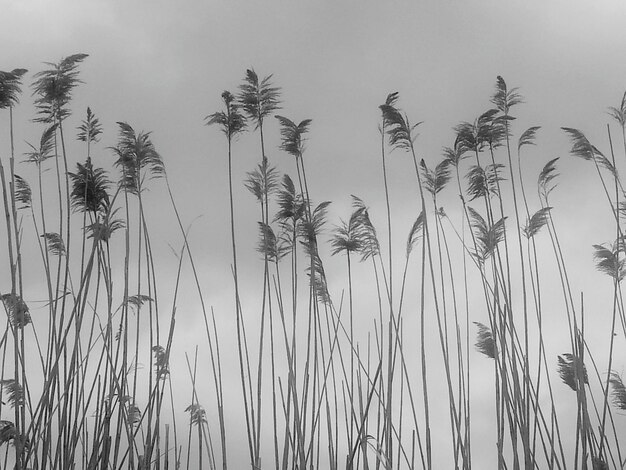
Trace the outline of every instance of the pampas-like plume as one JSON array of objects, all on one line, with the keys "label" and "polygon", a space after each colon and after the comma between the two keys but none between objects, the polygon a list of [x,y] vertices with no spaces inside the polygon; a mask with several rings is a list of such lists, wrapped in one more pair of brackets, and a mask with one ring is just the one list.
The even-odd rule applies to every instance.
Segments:
[{"label": "pampas-like plume", "polygon": [[536,212],[528,219],[526,224],[522,230],[524,234],[528,239],[536,235],[543,226],[547,223],[548,219],[549,211],[553,208],[548,206],[541,209]]},{"label": "pampas-like plume", "polygon": [[572,147],[570,153],[585,160],[595,161],[597,165],[604,167],[611,172],[614,177],[616,177],[616,170],[610,161],[593,145],[589,141],[583,133],[577,129],[572,128],[562,127],[561,129],[565,131],[570,137],[572,143]]},{"label": "pampas-like plume", "polygon": [[314,276],[311,276],[311,266],[307,267],[306,271],[310,280],[310,284],[313,288],[318,301],[326,305],[330,305],[331,303],[330,295],[328,291],[327,284],[323,268],[323,264],[319,255],[315,253],[316,254],[310,254],[313,264]]},{"label": "pampas-like plume", "polygon": [[271,81],[272,75],[267,76],[260,81],[256,72],[252,69],[247,69],[243,84],[239,86],[240,92],[237,98],[242,108],[251,120],[255,122],[255,127],[257,128],[262,125],[263,120],[267,117],[274,111],[280,109],[280,87],[273,87]]},{"label": "pampas-like plume", "polygon": [[522,96],[518,92],[518,87],[508,89],[505,81],[501,76],[497,76],[496,90],[490,101],[504,114],[508,116],[510,108],[523,102]]},{"label": "pampas-like plume", "polygon": [[620,376],[616,372],[611,372],[609,378],[609,382],[612,386],[611,396],[615,406],[622,410],[626,410],[626,388]]},{"label": "pampas-like plume", "polygon": [[[399,97],[399,93],[397,92],[393,92],[388,94],[384,104],[387,106],[395,106]],[[383,113],[383,120],[384,118],[385,117]],[[386,126],[387,122],[385,122]]]},{"label": "pampas-like plume", "polygon": [[485,172],[488,192],[493,195],[498,195],[499,182],[506,180],[499,172],[506,167],[502,164],[497,163],[495,164],[490,164],[485,167]]},{"label": "pampas-like plume", "polygon": [[501,132],[494,133],[494,120],[499,111],[496,109],[490,109],[482,114],[472,123],[464,122],[456,126],[455,129],[460,148],[478,153],[482,151],[485,145],[496,141],[496,136]]},{"label": "pampas-like plume", "polygon": [[47,248],[50,253],[56,256],[61,256],[66,253],[66,249],[63,241],[59,234],[50,232],[52,233],[44,233],[41,237],[45,239]]},{"label": "pampas-like plume", "polygon": [[299,220],[303,217],[305,210],[305,205],[300,194],[296,192],[295,186],[292,179],[288,175],[284,174],[282,182],[282,188],[278,191],[277,202],[279,207],[274,220],[279,222],[282,224],[288,222],[292,223]]},{"label": "pampas-like plume", "polygon": [[491,122],[490,126],[488,126],[487,131],[485,135],[486,141],[489,145],[491,149],[495,149],[503,145],[507,137],[507,126],[506,122],[515,119],[510,116],[506,115],[502,115],[494,118]]},{"label": "pampas-like plume", "polygon": [[139,407],[134,404],[131,400],[128,404],[127,412],[128,414],[128,423],[132,426],[136,425],[140,422],[141,418],[141,411]]},{"label": "pampas-like plume", "polygon": [[0,420],[0,445],[9,442],[17,437],[17,430],[15,426],[12,422],[4,420]]},{"label": "pampas-like plume", "polygon": [[8,396],[8,401],[10,405],[14,408],[24,405],[24,390],[22,386],[16,380],[12,379],[7,379],[5,380],[0,380],[0,384],[3,388],[5,392]]},{"label": "pampas-like plume", "polygon": [[443,147],[443,157],[448,163],[456,168],[461,160],[466,156],[468,150],[463,144],[461,137],[457,134],[453,148],[447,147]]},{"label": "pampas-like plume", "polygon": [[609,248],[602,245],[593,245],[595,251],[593,256],[596,262],[596,266],[599,271],[610,276],[619,282],[624,278],[625,274],[624,268],[626,264],[626,260],[619,257],[620,251],[623,251],[623,246],[624,242],[618,240]]},{"label": "pampas-like plume", "polygon": [[39,166],[47,159],[56,156],[53,154],[55,149],[55,136],[57,125],[53,124],[46,129],[42,134],[38,148],[27,142],[32,151],[25,154],[27,158],[26,158],[25,162],[34,163]]},{"label": "pampas-like plume", "polygon": [[308,132],[312,119],[306,119],[297,124],[289,119],[279,115],[275,115],[276,119],[281,123],[281,144],[280,148],[296,158],[301,157],[305,149],[304,145],[306,140],[304,135]]},{"label": "pampas-like plume", "polygon": [[24,69],[15,69],[9,72],[0,71],[0,109],[6,109],[15,106],[19,101],[19,95],[21,92],[21,82],[22,76],[28,71]]},{"label": "pampas-like plume", "polygon": [[359,251],[361,248],[362,242],[359,229],[361,212],[357,210],[352,213],[352,214],[348,223],[342,221],[341,225],[336,227],[333,231],[331,242],[332,249],[331,256],[343,252],[349,253]]},{"label": "pampas-like plume", "polygon": [[228,91],[222,92],[222,97],[227,111],[220,111],[212,114],[206,117],[206,125],[212,125],[217,124],[225,135],[230,139],[232,139],[245,130],[246,124],[246,117],[239,111],[239,107],[235,100],[234,96]]},{"label": "pampas-like plume", "polygon": [[327,212],[327,208],[332,203],[328,200],[317,205],[313,211],[310,220],[305,220],[300,224],[298,226],[298,234],[301,239],[303,245],[309,255],[313,255],[317,250],[317,238],[326,222]]},{"label": "pampas-like plume", "polygon": [[153,300],[150,296],[139,294],[140,295],[129,296],[127,300],[127,306],[134,307],[138,312],[145,302],[152,302]]},{"label": "pampas-like plume", "polygon": [[436,165],[435,170],[430,170],[426,165],[423,159],[419,162],[422,170],[421,176],[424,187],[430,194],[434,196],[442,190],[449,181],[450,177],[449,161],[445,159]]},{"label": "pampas-like plume", "polygon": [[380,124],[378,128],[382,136],[384,128],[385,130],[390,123],[387,118],[385,110],[388,108],[395,108],[399,96],[399,92],[393,92],[388,94],[386,99],[384,105],[378,107],[382,113],[382,127]]},{"label": "pampas-like plume", "polygon": [[472,208],[468,207],[469,214],[471,219],[470,223],[475,235],[477,248],[475,255],[479,262],[484,262],[495,250],[497,245],[503,240],[505,228],[505,223],[506,217],[501,218],[490,227],[483,217],[476,211]]},{"label": "pampas-like plume", "polygon": [[204,409],[201,405],[197,404],[190,404],[184,411],[190,413],[190,421],[192,425],[200,425],[206,422],[206,413]]},{"label": "pampas-like plume", "polygon": [[88,238],[95,238],[101,241],[108,242],[113,232],[126,226],[124,220],[113,217],[119,209],[115,209],[112,213],[105,213],[102,219],[89,225],[85,228],[88,234]]},{"label": "pampas-like plume", "polygon": [[132,194],[136,194],[143,189],[143,182],[145,177],[156,178],[163,176],[165,173],[165,167],[162,159],[151,140],[149,132],[141,132],[137,134],[131,126],[124,122],[117,122],[120,132],[117,146],[110,149],[119,157],[114,164],[123,171],[119,182],[120,186]]},{"label": "pampas-like plume", "polygon": [[592,145],[583,133],[577,129],[572,128],[562,127],[561,129],[568,134],[572,143],[572,147],[570,153],[585,160],[594,160],[596,155],[602,155],[600,151],[596,147]]},{"label": "pampas-like plume", "polygon": [[96,142],[98,138],[102,132],[102,127],[100,123],[98,118],[94,115],[88,106],[86,120],[83,120],[80,126],[76,129],[80,130],[76,138],[80,141],[87,142]]},{"label": "pampas-like plume", "polygon": [[285,238],[277,238],[276,235],[271,226],[262,222],[258,222],[260,234],[257,249],[258,252],[267,257],[268,261],[272,262],[276,262],[283,258],[289,251],[291,245],[286,243]]},{"label": "pampas-like plume", "polygon": [[537,131],[542,127],[539,126],[535,126],[527,129],[521,136],[518,141],[518,153],[522,147],[526,145],[536,145],[535,140]]},{"label": "pampas-like plume", "polygon": [[269,196],[278,189],[278,185],[279,175],[276,167],[269,165],[265,158],[253,171],[247,173],[247,177],[244,183],[246,188],[254,195],[258,202],[264,203],[265,195]]},{"label": "pampas-like plume", "polygon": [[556,183],[553,183],[553,180],[559,175],[556,171],[556,163],[559,158],[560,157],[556,157],[545,164],[539,175],[538,180],[538,186],[540,194],[543,198],[547,200],[548,196],[552,190],[556,187]]},{"label": "pampas-like plume", "polygon": [[623,129],[626,125],[626,92],[622,95],[622,99],[619,108],[613,107],[609,107],[609,113],[620,125]]},{"label": "pampas-like plume", "polygon": [[380,252],[380,246],[375,228],[370,219],[368,209],[363,200],[356,196],[352,195],[352,205],[355,210],[353,214],[357,221],[357,227],[358,237],[360,241],[360,247],[358,251],[361,255],[361,261],[364,261],[372,257],[377,256]]},{"label": "pampas-like plume", "polygon": [[163,347],[159,345],[155,345],[152,349],[155,356],[155,362],[156,374],[158,379],[164,379],[169,373],[169,359],[168,355]]},{"label": "pampas-like plume", "polygon": [[14,177],[15,181],[14,196],[16,201],[21,203],[23,205],[17,209],[27,208],[31,206],[32,200],[32,192],[30,187],[26,180],[19,176],[20,175],[15,174]]},{"label": "pampas-like plume", "polygon": [[467,192],[471,200],[478,198],[487,196],[498,195],[498,182],[505,180],[500,174],[500,170],[505,166],[501,164],[490,164],[483,168],[481,165],[473,165],[469,170],[466,176],[469,182]]},{"label": "pampas-like plume", "polygon": [[598,165],[604,168],[610,172],[614,178],[618,178],[617,171],[616,169],[606,156],[598,152],[595,156],[596,161]]},{"label": "pampas-like plume", "polygon": [[[572,390],[577,391],[579,379],[577,370],[580,365],[580,360],[570,353],[566,353],[561,356],[558,356],[558,373],[564,383],[569,386]],[[583,374],[583,383],[588,384],[588,378],[586,368],[583,364],[582,366]]]},{"label": "pampas-like plume", "polygon": [[474,322],[478,329],[476,342],[475,346],[478,351],[490,358],[495,359],[495,345],[492,332],[490,328],[483,324],[478,322]]},{"label": "pampas-like plume", "polygon": [[422,211],[413,224],[408,236],[407,240],[406,249],[406,257],[409,257],[413,249],[416,242],[422,235],[422,231],[424,220],[423,221],[424,215]]},{"label": "pampas-like plume", "polygon": [[22,328],[31,323],[31,318],[28,306],[20,296],[16,294],[3,294],[0,298],[4,305],[9,318],[10,323],[15,327]]},{"label": "pampas-like plume", "polygon": [[100,168],[94,168],[89,158],[84,165],[77,163],[77,168],[76,173],[68,173],[72,184],[70,196],[73,208],[78,211],[103,212],[105,214],[109,207],[109,198],[108,189],[110,182],[104,169]]},{"label": "pampas-like plume", "polygon": [[305,210],[306,206],[301,194],[297,193],[293,182],[289,176],[284,174],[282,184],[277,196],[278,210],[273,220],[278,222],[281,228],[281,246],[286,250],[292,249],[295,245],[297,234],[300,230],[300,225],[305,214]]},{"label": "pampas-like plume", "polygon": [[35,101],[39,116],[35,121],[39,122],[51,123],[61,121],[71,114],[67,106],[71,99],[72,90],[81,82],[78,78],[78,65],[89,55],[85,54],[75,54],[63,59],[58,64],[50,63],[45,63],[52,67],[34,75],[35,81],[32,86],[34,93],[37,97]]},{"label": "pampas-like plume", "polygon": [[388,96],[386,104],[379,106],[383,115],[383,119],[388,137],[390,146],[394,149],[401,149],[408,151],[417,137],[415,130],[422,122],[412,125],[410,124],[407,116],[405,116],[395,107],[395,103],[398,97],[398,93],[393,93]]}]

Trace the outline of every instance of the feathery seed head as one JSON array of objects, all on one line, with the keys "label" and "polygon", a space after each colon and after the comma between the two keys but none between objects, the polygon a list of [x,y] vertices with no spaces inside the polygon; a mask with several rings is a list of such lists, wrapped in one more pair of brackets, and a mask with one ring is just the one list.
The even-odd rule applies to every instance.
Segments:
[{"label": "feathery seed head", "polygon": [[280,148],[296,158],[301,157],[305,149],[304,144],[306,140],[305,136],[308,132],[312,119],[306,119],[297,124],[289,119],[279,115],[275,115],[276,119],[280,122],[281,128],[281,144]]},{"label": "feathery seed head", "polygon": [[595,251],[593,256],[598,270],[603,273],[608,275],[618,282],[622,281],[626,273],[624,269],[626,265],[626,260],[623,256],[624,248],[624,240],[620,239],[615,242],[609,247],[601,245],[593,245]]},{"label": "feathery seed head", "polygon": [[87,109],[87,117],[78,128],[79,132],[77,136],[79,141],[88,142],[96,142],[102,132],[102,127],[100,123],[98,118],[94,115],[89,107]]},{"label": "feathery seed head", "polygon": [[562,127],[561,129],[568,134],[572,143],[572,147],[570,153],[585,160],[594,160],[596,155],[602,155],[596,147],[592,145],[583,133],[577,129],[572,128]]},{"label": "feathery seed head", "polygon": [[165,379],[169,372],[169,360],[167,352],[163,347],[159,345],[155,345],[152,349],[155,356],[155,364],[157,379]]},{"label": "feathery seed head", "polygon": [[74,88],[81,82],[78,78],[78,65],[89,55],[85,54],[75,54],[63,59],[57,63],[45,63],[52,68],[39,72],[34,76],[35,80],[32,86],[34,95],[36,95],[35,104],[38,110],[39,117],[35,120],[39,122],[51,123],[61,121],[71,114],[68,105],[71,99],[71,94]]},{"label": "feathery seed head", "polygon": [[184,411],[190,413],[190,424],[200,426],[204,423],[206,423],[206,413],[203,407],[196,403],[188,406]]},{"label": "feathery seed head", "polygon": [[535,236],[543,226],[547,224],[549,215],[549,211],[553,208],[548,206],[543,208],[539,210],[535,213],[528,219],[526,224],[522,229],[525,236],[529,239]]},{"label": "feathery seed head", "polygon": [[490,358],[495,359],[495,345],[494,338],[492,332],[490,328],[483,324],[478,322],[474,322],[478,329],[476,342],[475,346],[477,350],[486,356]]},{"label": "feathery seed head", "polygon": [[14,408],[22,406],[24,403],[24,389],[22,385],[14,379],[7,379],[3,380],[0,380],[0,384],[8,396],[8,401],[10,405]]},{"label": "feathery seed head", "polygon": [[19,95],[21,92],[22,76],[28,71],[24,69],[14,69],[13,71],[9,72],[0,71],[0,109],[6,109],[15,106],[19,101]]},{"label": "feathery seed head", "polygon": [[257,73],[252,69],[247,69],[243,84],[239,86],[240,92],[237,99],[244,111],[251,120],[255,122],[256,128],[262,126],[263,120],[270,115],[274,111],[280,108],[280,88],[272,86],[271,80],[273,75],[266,76],[260,83]]},{"label": "feathery seed head", "polygon": [[77,163],[77,169],[75,173],[68,173],[72,184],[70,197],[72,201],[72,205],[75,210],[106,213],[109,207],[109,197],[108,190],[110,183],[105,170],[101,168],[94,168],[89,158],[84,165]]},{"label": "feathery seed head", "polygon": [[518,144],[518,153],[523,145],[535,145],[535,141],[536,133],[540,128],[540,126],[535,126],[529,128],[523,133],[519,139]]},{"label": "feathery seed head", "polygon": [[119,183],[120,186],[132,194],[137,194],[143,190],[143,184],[146,177],[151,179],[160,177],[165,174],[165,167],[162,159],[151,140],[150,133],[142,132],[137,134],[131,126],[124,122],[117,122],[120,132],[117,146],[110,149],[119,157],[114,164],[123,171]]},{"label": "feathery seed head", "polygon": [[99,241],[108,242],[112,234],[117,230],[125,227],[125,223],[124,220],[114,217],[116,212],[120,209],[115,209],[113,212],[109,213],[109,211],[103,214],[102,218],[84,228],[88,234],[88,238],[94,238]]},{"label": "feathery seed head", "polygon": [[[558,372],[563,382],[575,391],[579,390],[579,381],[583,384],[588,384],[588,378],[586,368],[579,358],[570,353],[566,353],[557,357],[558,361]],[[580,371],[582,371],[582,376]]]},{"label": "feathery seed head", "polygon": [[559,158],[560,157],[556,157],[545,164],[542,170],[539,175],[538,180],[538,186],[540,195],[547,201],[549,193],[556,187],[556,183],[553,183],[553,180],[559,175],[556,171],[556,163]]},{"label": "feathery seed head", "polygon": [[620,376],[614,372],[609,373],[609,382],[612,387],[611,395],[613,402],[615,406],[622,410],[626,410],[626,388]]},{"label": "feathery seed head", "polygon": [[29,143],[27,144],[31,147],[31,151],[25,154],[26,158],[25,162],[34,163],[39,166],[46,160],[49,158],[56,157],[55,142],[57,124],[51,124],[42,134],[38,148]]},{"label": "feathery seed head", "polygon": [[409,234],[407,239],[406,250],[406,254],[407,260],[410,255],[413,249],[416,242],[422,237],[423,231],[424,215],[421,211],[419,215],[410,229]]},{"label": "feathery seed head", "polygon": [[340,226],[335,227],[331,240],[331,245],[333,249],[331,254],[335,255],[342,252],[349,253],[355,252],[360,250],[362,242],[359,231],[360,215],[358,211],[355,211],[350,218],[349,222],[342,221]]},{"label": "feathery seed head", "polygon": [[622,95],[622,99],[619,107],[609,107],[609,114],[619,123],[622,128],[626,128],[626,92]]},{"label": "feathery seed head", "polygon": [[66,254],[66,249],[63,240],[59,234],[51,232],[52,233],[44,233],[41,237],[45,240],[48,251],[53,255],[58,256],[62,256]]},{"label": "feathery seed head", "polygon": [[22,206],[17,208],[20,209],[27,208],[31,206],[32,198],[32,192],[28,182],[18,175],[16,174],[14,175],[15,181],[14,196],[16,201],[21,202]]},{"label": "feathery seed head", "polygon": [[468,207],[470,218],[470,224],[474,232],[476,243],[476,251],[474,255],[479,263],[482,263],[494,253],[498,244],[504,239],[505,231],[505,224],[506,216],[491,225],[487,223],[483,217],[478,212],[472,208]]},{"label": "feathery seed head", "polygon": [[0,295],[0,299],[2,300],[10,322],[14,327],[23,328],[31,322],[31,317],[28,306],[20,296],[16,294],[9,294]]},{"label": "feathery seed head", "polygon": [[265,202],[267,197],[277,191],[278,187],[278,181],[279,177],[278,170],[273,166],[269,166],[267,159],[263,159],[253,171],[247,173],[247,177],[244,183],[245,187],[254,195],[258,202],[262,203]]},{"label": "feathery seed head", "polygon": [[240,113],[238,105],[235,101],[235,97],[228,91],[224,91],[221,95],[227,110],[216,112],[206,117],[206,125],[212,125],[216,124],[220,127],[222,131],[227,137],[229,141],[245,130],[246,124],[246,119],[244,115]]},{"label": "feathery seed head", "polygon": [[454,129],[457,134],[457,139],[459,147],[465,151],[471,151],[479,154],[487,144],[495,148],[506,134],[501,120],[495,120],[498,113],[498,109],[490,109],[479,116],[473,123],[463,122],[455,127]]},{"label": "feathery seed head", "polygon": [[397,93],[389,95],[392,98],[387,100],[392,104],[384,104],[378,107],[382,110],[384,127],[389,138],[389,145],[394,149],[402,149],[408,152],[412,147],[414,142],[417,137],[416,132],[416,128],[422,123],[420,122],[414,125],[410,125],[409,121],[407,116],[402,114],[395,106],[395,102],[397,99]]},{"label": "feathery seed head", "polygon": [[360,241],[359,253],[361,254],[361,261],[364,261],[377,255],[380,253],[380,245],[378,240],[376,231],[369,217],[369,211],[363,200],[356,196],[352,195],[353,202],[352,205],[355,210],[352,215],[351,219],[355,219],[356,230]]},{"label": "feathery seed head", "polygon": [[508,89],[506,83],[502,77],[498,75],[496,85],[496,90],[491,100],[491,101],[503,114],[508,116],[510,109],[514,106],[523,102],[523,98],[519,93],[517,88]]},{"label": "feathery seed head", "polygon": [[420,165],[422,171],[420,175],[425,188],[433,197],[443,189],[448,182],[450,178],[449,160],[445,159],[440,162],[436,167],[435,170],[430,170],[426,165],[424,160],[422,158]]}]

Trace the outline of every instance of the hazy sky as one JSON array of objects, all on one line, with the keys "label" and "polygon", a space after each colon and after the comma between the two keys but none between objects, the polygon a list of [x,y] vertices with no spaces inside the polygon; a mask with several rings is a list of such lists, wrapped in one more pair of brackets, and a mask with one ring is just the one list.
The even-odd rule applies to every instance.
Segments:
[{"label": "hazy sky", "polygon": [[[587,178],[591,167],[568,156],[569,143],[559,126],[578,127],[603,151],[608,150],[606,132],[607,106],[618,106],[626,86],[626,63],[624,59],[626,3],[622,1],[537,0],[287,1],[46,0],[1,0],[0,5],[0,69],[29,68],[28,82],[45,64],[82,51],[90,56],[80,67],[83,83],[74,94],[71,128],[76,126],[89,105],[104,125],[104,134],[93,155],[98,164],[109,167],[114,157],[105,147],[116,144],[116,121],[126,121],[137,130],[152,131],[153,140],[164,159],[171,185],[186,224],[193,222],[190,239],[197,256],[207,297],[220,316],[232,309],[227,201],[225,143],[221,133],[204,125],[204,117],[221,108],[220,92],[235,89],[251,66],[262,76],[274,73],[274,83],[283,88],[283,114],[293,120],[313,119],[306,154],[312,199],[333,201],[332,224],[349,217],[350,194],[361,196],[371,208],[372,218],[384,233],[384,204],[379,159],[378,108],[390,91],[400,92],[399,104],[414,122],[423,121],[416,148],[431,167],[439,161],[442,147],[454,143],[453,127],[461,121],[471,121],[490,107],[489,100],[499,74],[512,86],[518,86],[526,102],[515,110],[514,136],[533,124],[543,126],[526,168],[531,182],[548,158],[561,157],[561,183],[554,196],[572,267],[581,276],[572,280],[576,290],[610,291],[610,282],[594,273],[591,244],[611,241],[612,234],[608,209],[595,210],[602,195],[595,179]],[[239,189],[236,197],[244,284],[259,289],[262,266],[254,252],[257,212],[255,202],[239,183],[258,161],[257,135],[245,134],[236,147],[235,176]],[[419,208],[408,156],[399,153],[390,155],[391,194],[400,248]],[[163,269],[170,269],[177,264],[167,245],[180,247],[180,239],[162,182],[154,181],[146,200]],[[32,100],[27,91],[16,111],[18,152],[27,151],[23,141],[36,142],[42,127],[32,122]],[[204,341],[192,333],[201,322],[195,298],[181,304],[189,310],[177,328],[177,340],[190,346]],[[278,126],[273,120],[267,125],[268,158],[283,171],[295,173],[293,158],[278,150]],[[343,263],[329,260],[337,273],[330,276],[332,294],[339,296],[344,286]],[[7,155],[5,116],[1,116],[1,156]],[[562,327],[563,316],[546,320],[556,332]],[[70,161],[82,161],[80,147],[72,145]],[[455,205],[459,197],[452,190],[443,201]],[[232,334],[233,324],[224,319],[225,336]]]}]

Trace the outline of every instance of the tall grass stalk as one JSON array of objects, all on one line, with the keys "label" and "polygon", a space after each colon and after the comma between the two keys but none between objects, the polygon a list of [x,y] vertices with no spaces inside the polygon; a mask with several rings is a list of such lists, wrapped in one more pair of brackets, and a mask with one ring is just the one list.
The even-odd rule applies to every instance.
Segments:
[{"label": "tall grass stalk", "polygon": [[227,144],[230,218],[231,238],[233,265],[232,265],[235,288],[235,303],[238,351],[243,395],[248,436],[248,441],[251,463],[253,469],[257,464],[257,458],[255,453],[256,443],[256,433],[254,426],[254,418],[253,407],[249,402],[252,398],[252,390],[246,384],[245,375],[250,376],[250,370],[247,358],[247,348],[244,344],[245,328],[243,322],[240,299],[235,230],[233,193],[232,170],[232,147],[233,139],[245,129],[246,122],[245,118],[240,112],[234,97],[229,91],[223,91],[222,96],[226,110],[217,112],[207,117],[207,125],[218,124],[226,136]]}]

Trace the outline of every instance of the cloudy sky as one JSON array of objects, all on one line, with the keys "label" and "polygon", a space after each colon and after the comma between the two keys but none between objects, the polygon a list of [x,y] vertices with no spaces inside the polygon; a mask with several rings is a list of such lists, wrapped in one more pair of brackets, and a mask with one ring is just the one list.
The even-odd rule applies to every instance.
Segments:
[{"label": "cloudy sky", "polygon": [[[225,142],[221,133],[204,125],[206,116],[220,109],[222,90],[235,91],[250,66],[262,76],[273,74],[273,82],[282,88],[282,114],[295,121],[312,118],[306,157],[312,199],[332,201],[331,223],[350,217],[350,194],[358,195],[369,205],[372,218],[384,234],[384,201],[379,158],[378,107],[392,90],[400,93],[399,104],[413,122],[423,121],[416,144],[419,153],[431,167],[440,160],[442,147],[454,144],[453,127],[463,121],[472,121],[488,108],[498,74],[511,86],[519,87],[526,101],[516,109],[515,137],[531,125],[543,126],[526,167],[529,180],[534,181],[540,168],[551,158],[562,157],[560,185],[554,196],[556,216],[562,228],[575,292],[585,290],[588,301],[600,310],[610,308],[610,283],[594,272],[591,244],[611,241],[611,217],[590,167],[568,155],[569,143],[560,126],[579,128],[608,155],[606,107],[618,106],[626,86],[626,64],[624,60],[626,5],[623,1],[535,0],[285,1],[46,0],[3,0],[0,21],[0,70],[28,68],[27,84],[34,73],[65,56],[81,52],[90,56],[80,67],[83,84],[74,92],[72,126],[78,125],[87,105],[99,116],[105,131],[93,155],[96,162],[109,168],[114,157],[106,147],[116,144],[116,121],[126,121],[137,130],[151,131],[154,143],[163,157],[171,185],[185,224],[191,224],[190,241],[195,250],[205,294],[217,312],[227,342],[234,339],[233,332],[227,199]],[[263,267],[254,251],[257,215],[255,202],[240,183],[258,161],[257,135],[245,134],[237,144],[234,168],[243,284],[251,291],[258,290]],[[419,209],[409,156],[398,152],[390,157],[391,198],[400,257],[405,237]],[[166,272],[177,265],[169,246],[180,247],[181,240],[163,183],[156,181],[146,199],[166,289],[171,289]],[[180,301],[185,317],[177,326],[176,341],[186,344],[188,353],[205,340],[193,332],[202,324],[195,299]],[[42,128],[31,122],[34,107],[28,91],[16,111],[18,152],[27,151],[24,141],[35,142]],[[277,122],[267,123],[268,157],[284,172],[295,173],[294,158],[280,151]],[[608,312],[600,312],[591,334],[603,356]],[[346,284],[340,261],[328,260],[337,274],[330,275],[331,293],[339,297]],[[556,315],[546,321],[555,332],[563,331],[564,317]],[[7,155],[6,116],[2,116],[1,156]],[[71,145],[70,161],[83,160],[78,145]],[[444,206],[459,201],[453,191],[443,196]],[[556,354],[568,347],[565,334],[554,348]],[[363,306],[371,299],[362,291]],[[477,311],[475,321],[487,321]],[[362,339],[372,328],[363,326]],[[363,308],[364,319],[371,315]]]}]

